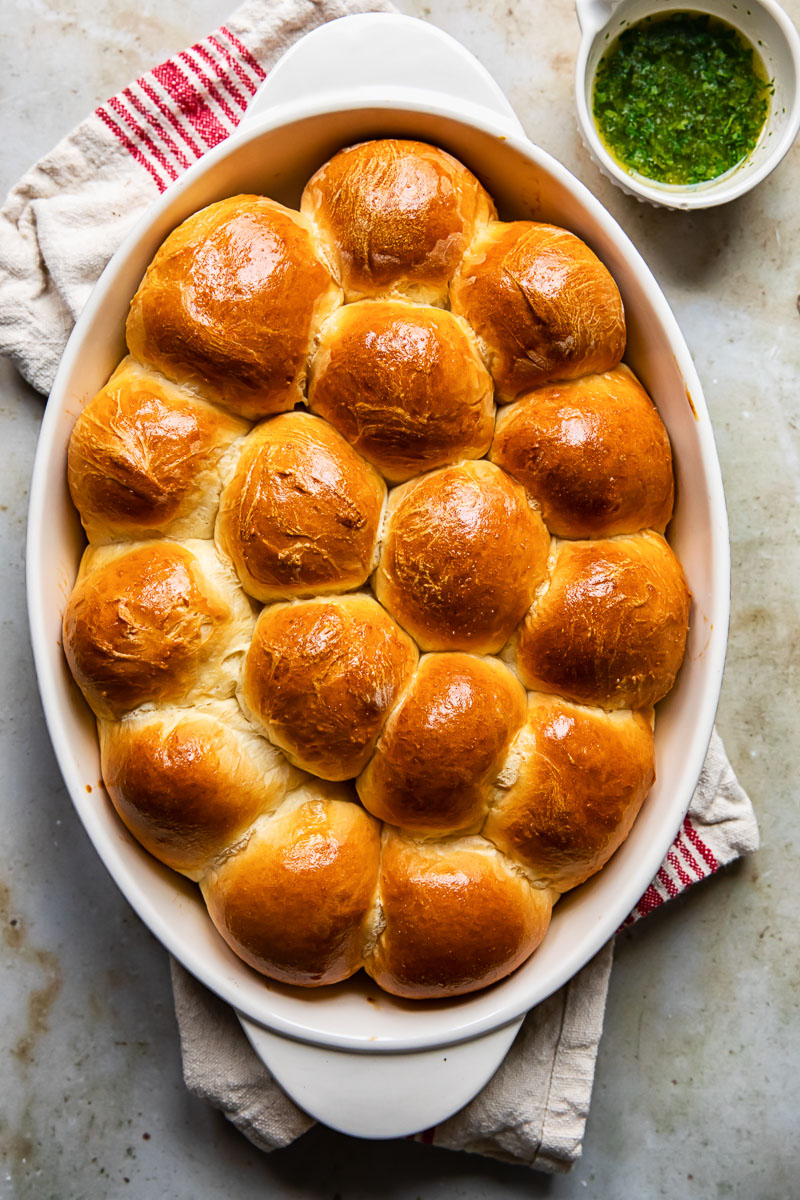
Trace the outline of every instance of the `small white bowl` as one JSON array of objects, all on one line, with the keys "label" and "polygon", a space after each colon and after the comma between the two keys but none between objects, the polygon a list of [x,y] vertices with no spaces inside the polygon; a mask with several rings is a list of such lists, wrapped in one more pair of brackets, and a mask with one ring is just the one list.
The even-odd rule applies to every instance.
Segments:
[{"label": "small white bowl", "polygon": [[[585,144],[601,170],[627,193],[655,205],[684,210],[708,208],[728,202],[747,192],[767,176],[785,156],[800,128],[800,36],[785,12],[772,0],[705,0],[685,5],[669,0],[619,0],[618,4],[602,0],[576,0],[576,10],[582,34],[576,69],[576,97],[579,123]],[[754,47],[774,88],[769,117],[756,146],[744,162],[715,180],[691,185],[662,184],[624,168],[607,150],[598,133],[592,112],[592,95],[598,62],[610,44],[623,30],[647,17],[676,12],[713,15],[736,28]]]}]

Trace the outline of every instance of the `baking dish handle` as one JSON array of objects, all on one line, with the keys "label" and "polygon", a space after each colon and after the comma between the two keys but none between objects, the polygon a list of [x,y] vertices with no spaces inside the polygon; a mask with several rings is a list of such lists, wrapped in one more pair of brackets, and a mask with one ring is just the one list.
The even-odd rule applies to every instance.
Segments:
[{"label": "baking dish handle", "polygon": [[485,1035],[464,1042],[430,1050],[402,1052],[348,1051],[296,1041],[272,1032],[237,1013],[249,1042],[278,1083],[302,1110],[331,1128],[349,1135],[373,1140],[406,1136],[432,1128],[463,1108],[484,1086],[501,1065],[522,1023],[522,1017]]},{"label": "baking dish handle", "polygon": [[251,101],[239,127],[243,129],[275,105],[307,99],[318,94],[352,94],[358,90],[406,89],[418,98],[421,92],[485,109],[496,125],[498,119],[510,135],[525,136],[521,125],[504,94],[484,66],[456,40],[426,21],[401,15],[382,13],[348,15],[325,24],[305,35],[279,59]]}]

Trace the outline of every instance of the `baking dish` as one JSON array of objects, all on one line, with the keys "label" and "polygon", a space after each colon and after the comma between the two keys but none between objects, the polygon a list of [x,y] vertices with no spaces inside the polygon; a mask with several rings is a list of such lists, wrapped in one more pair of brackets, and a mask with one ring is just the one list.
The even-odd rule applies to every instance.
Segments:
[{"label": "baking dish", "polygon": [[[91,839],[115,881],[152,932],[187,969],[235,1008],[256,1050],[302,1107],[335,1128],[363,1136],[386,1137],[425,1128],[460,1108],[498,1067],[526,1011],[562,985],[600,948],[634,906],[655,874],[688,807],[710,737],[722,674],[728,613],[729,559],[724,499],[711,426],[688,350],[658,285],[627,238],[590,193],[556,161],[530,143],[497,86],[479,64],[445,34],[410,18],[374,14],[340,19],[305,37],[273,70],[235,135],[207,155],[164,194],[128,237],[103,274],[73,332],[52,391],[41,434],[32,483],[28,543],[29,612],[36,668],[48,727],[68,790]],[[628,361],[655,399],[673,442],[678,500],[669,536],[683,563],[694,597],[687,657],[675,688],[659,709],[656,744],[658,779],[627,841],[601,873],[558,903],[546,941],[523,967],[495,987],[460,999],[424,1003],[399,1001],[360,978],[320,991],[287,988],[258,976],[233,955],[215,931],[193,886],[149,857],[118,821],[102,789],[94,720],[71,679],[60,648],[61,614],[76,575],[84,538],[66,488],[66,448],[75,417],[108,376],[124,353],[124,325],[130,299],[154,252],[174,225],[208,203],[238,192],[256,191],[295,206],[306,178],[339,147],[374,136],[410,136],[444,146],[480,176],[506,218],[531,216],[565,226],[584,238],[607,264],[620,287],[628,315]]]}]

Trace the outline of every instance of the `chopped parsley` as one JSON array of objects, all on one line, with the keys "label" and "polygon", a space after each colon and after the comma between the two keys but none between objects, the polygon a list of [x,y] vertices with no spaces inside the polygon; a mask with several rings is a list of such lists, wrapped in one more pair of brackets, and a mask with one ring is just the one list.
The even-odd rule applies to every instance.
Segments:
[{"label": "chopped parsley", "polygon": [[693,184],[717,178],[745,159],[757,143],[769,112],[770,85],[761,73],[752,49],[730,25],[705,15],[677,13],[664,18],[649,18],[626,29],[599,61],[594,84],[593,111],[598,130],[608,149],[623,166],[655,181],[672,184]]}]

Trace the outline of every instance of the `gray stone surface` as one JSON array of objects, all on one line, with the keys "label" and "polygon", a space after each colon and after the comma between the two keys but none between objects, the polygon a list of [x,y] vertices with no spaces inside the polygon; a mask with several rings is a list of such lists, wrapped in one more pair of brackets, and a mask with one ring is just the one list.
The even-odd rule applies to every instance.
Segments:
[{"label": "gray stone surface", "polygon": [[[576,131],[571,84],[579,31],[569,2],[401,1],[400,8],[446,28],[482,59],[506,91],[531,137],[563,161],[599,195],[644,253],[677,313],[695,358],[714,421],[726,485],[733,545],[733,617],[719,725],[737,771],[756,803],[764,839],[761,852],[656,913],[620,938],[583,1158],[570,1177],[552,1179],[478,1158],[405,1143],[364,1143],[318,1129],[287,1150],[266,1158],[183,1088],[165,954],[119,896],[84,835],[60,781],[41,715],[27,639],[23,563],[27,488],[43,402],[0,362],[2,583],[0,733],[2,860],[0,868],[0,1070],[0,1196],[23,1200],[237,1196],[415,1199],[535,1197],[725,1197],[778,1200],[800,1195],[798,1048],[798,965],[796,796],[800,447],[800,312],[799,145],[757,191],[725,208],[691,216],[642,207],[609,185],[587,160]],[[2,190],[92,107],[139,72],[203,34],[229,13],[225,0],[6,0],[0,45],[3,128]],[[800,22],[800,0],[790,0],[786,9]]]}]

